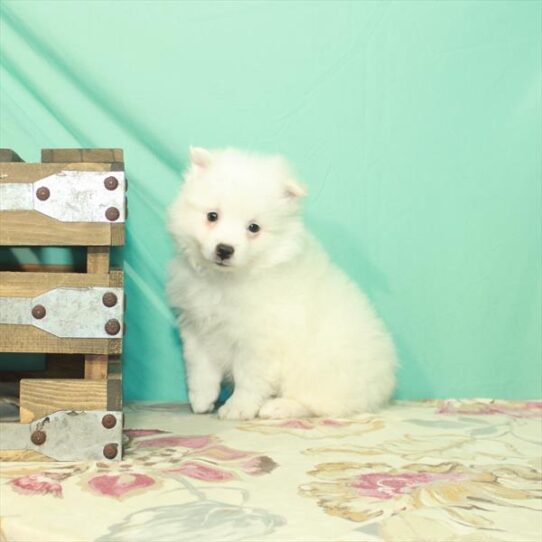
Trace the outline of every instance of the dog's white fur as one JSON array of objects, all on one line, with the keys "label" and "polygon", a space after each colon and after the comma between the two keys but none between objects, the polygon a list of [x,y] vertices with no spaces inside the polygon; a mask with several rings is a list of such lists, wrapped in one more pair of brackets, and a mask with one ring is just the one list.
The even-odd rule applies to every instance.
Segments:
[{"label": "dog's white fur", "polygon": [[[172,304],[182,312],[179,320],[187,372],[189,399],[195,413],[212,411],[219,395],[221,380],[233,379],[234,393],[217,413],[225,419],[280,418],[307,416],[345,416],[378,408],[388,400],[394,388],[395,353],[392,340],[363,293],[343,272],[333,265],[317,242],[305,229],[301,218],[300,203],[305,191],[282,158],[258,155],[231,149],[215,151],[191,148],[191,161],[180,193],[170,210],[170,230],[177,244],[178,252],[170,271],[169,294]],[[229,244],[236,249],[231,259],[221,263],[214,252],[218,243]],[[252,234],[247,228],[252,222],[261,225],[261,231]],[[207,217],[208,212],[216,212],[219,219],[211,223]]]}]

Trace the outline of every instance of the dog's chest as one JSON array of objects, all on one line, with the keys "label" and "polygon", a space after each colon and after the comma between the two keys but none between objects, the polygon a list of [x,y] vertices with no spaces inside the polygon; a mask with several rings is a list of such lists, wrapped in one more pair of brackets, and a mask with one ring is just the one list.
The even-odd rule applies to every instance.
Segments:
[{"label": "dog's chest", "polygon": [[230,328],[237,329],[242,322],[246,322],[255,317],[255,305],[251,300],[244,288],[229,284],[216,284],[211,281],[196,279],[186,284],[183,305],[183,315],[200,328],[227,333]]}]

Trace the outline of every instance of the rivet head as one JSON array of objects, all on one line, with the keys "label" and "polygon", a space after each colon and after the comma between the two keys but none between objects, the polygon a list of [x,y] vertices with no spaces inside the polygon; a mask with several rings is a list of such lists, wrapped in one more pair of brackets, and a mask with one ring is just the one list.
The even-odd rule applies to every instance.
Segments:
[{"label": "rivet head", "polygon": [[120,215],[120,214],[119,210],[115,207],[110,207],[106,210],[105,214],[106,218],[110,221],[114,221],[118,219]]},{"label": "rivet head", "polygon": [[47,200],[50,196],[50,191],[47,187],[43,186],[39,188],[38,188],[36,192],[36,195],[39,200],[43,201]]},{"label": "rivet head", "polygon": [[110,429],[116,426],[117,420],[115,416],[111,414],[107,414],[103,416],[102,420],[102,424],[104,428]]},{"label": "rivet head", "polygon": [[32,308],[32,316],[37,319],[43,319],[46,315],[46,310],[44,306],[39,304]]},{"label": "rivet head", "polygon": [[114,443],[109,443],[104,446],[103,451],[103,455],[108,459],[113,459],[117,456],[118,452],[118,445]]},{"label": "rivet head", "polygon": [[105,330],[107,334],[111,335],[115,335],[119,333],[121,326],[118,320],[116,319],[111,319],[106,322],[105,326]]},{"label": "rivet head", "polygon": [[116,305],[118,301],[118,299],[115,293],[111,292],[106,292],[102,297],[102,301],[105,306],[108,307],[112,307]]},{"label": "rivet head", "polygon": [[35,445],[42,445],[46,440],[46,434],[45,432],[40,430],[35,430],[31,435],[31,442]]},{"label": "rivet head", "polygon": [[107,190],[114,190],[118,187],[119,183],[116,177],[112,176],[108,176],[104,181],[104,185]]}]

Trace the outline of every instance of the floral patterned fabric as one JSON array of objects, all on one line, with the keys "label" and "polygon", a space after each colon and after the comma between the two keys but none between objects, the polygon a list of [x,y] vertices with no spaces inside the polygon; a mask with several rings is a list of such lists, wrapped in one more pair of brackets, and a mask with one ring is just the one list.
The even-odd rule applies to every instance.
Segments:
[{"label": "floral patterned fabric", "polygon": [[542,403],[480,400],[451,400],[396,403],[380,413],[348,419],[307,419],[276,421],[224,422],[213,416],[193,416],[184,404],[136,403],[125,408],[125,460],[117,463],[3,463],[0,468],[0,542],[62,542],[261,541],[265,540],[296,541],[430,542],[447,541],[496,542],[525,542],[542,540]]}]

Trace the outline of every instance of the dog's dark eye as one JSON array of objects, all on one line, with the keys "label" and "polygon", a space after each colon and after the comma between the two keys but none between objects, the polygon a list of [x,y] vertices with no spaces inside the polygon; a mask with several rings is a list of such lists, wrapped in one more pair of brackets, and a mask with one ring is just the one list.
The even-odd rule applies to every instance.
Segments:
[{"label": "dog's dark eye", "polygon": [[215,212],[211,212],[207,213],[207,218],[209,222],[214,222],[218,220],[218,214]]},{"label": "dog's dark eye", "polygon": [[248,230],[252,233],[257,233],[261,229],[259,225],[255,223],[251,223],[248,227]]}]

